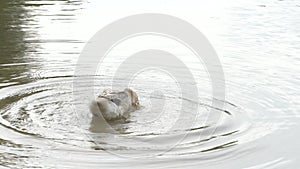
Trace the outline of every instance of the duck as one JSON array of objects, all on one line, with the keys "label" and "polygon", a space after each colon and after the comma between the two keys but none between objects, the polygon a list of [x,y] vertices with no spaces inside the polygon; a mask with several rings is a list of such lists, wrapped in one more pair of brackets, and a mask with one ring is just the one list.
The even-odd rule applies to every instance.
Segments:
[{"label": "duck", "polygon": [[139,109],[140,109],[140,105],[138,95],[133,90],[129,88],[126,88],[122,91],[113,91],[110,89],[106,89],[99,95],[95,99],[91,101],[89,108],[90,108],[90,112],[96,117],[100,117],[103,118],[108,121],[125,118],[128,118],[129,114]]}]

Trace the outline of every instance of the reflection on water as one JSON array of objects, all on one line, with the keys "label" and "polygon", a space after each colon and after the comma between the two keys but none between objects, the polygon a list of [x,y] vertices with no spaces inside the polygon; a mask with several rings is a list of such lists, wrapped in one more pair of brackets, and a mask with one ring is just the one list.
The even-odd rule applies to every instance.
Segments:
[{"label": "reflection on water", "polygon": [[[106,3],[96,0],[52,0],[48,1],[20,0],[0,0],[0,7],[0,136],[0,166],[12,168],[67,168],[87,168],[110,167],[117,168],[148,167],[173,168],[177,167],[206,168],[292,168],[298,167],[299,131],[299,88],[300,80],[298,76],[300,34],[298,30],[300,23],[297,18],[300,14],[300,8],[296,1],[289,0],[253,1],[233,2],[223,3],[219,1],[211,3],[191,2],[198,5],[185,4],[176,1],[158,5],[135,3],[136,8],[122,2],[115,3]],[[132,113],[128,119],[113,122],[107,125],[99,119],[91,117],[87,106],[88,98],[73,99],[73,94],[82,95],[86,92],[86,86],[91,85],[99,90],[110,85],[111,74],[91,75],[78,82],[80,87],[74,91],[72,90],[74,69],[81,50],[89,38],[100,28],[118,18],[132,14],[146,12],[153,12],[153,9],[184,18],[188,17],[189,21],[202,29],[216,49],[223,64],[227,87],[226,100],[218,100],[225,103],[224,109],[211,106],[209,83],[203,69],[196,67],[193,71],[201,75],[198,79],[200,90],[199,102],[179,97],[168,79],[151,72],[138,78],[134,83],[143,106],[141,110]],[[199,116],[191,118],[187,108],[179,127],[171,128],[175,115],[181,109],[175,106],[182,99],[189,103],[199,105]],[[106,73],[112,71],[130,49],[122,46],[107,61]],[[208,122],[204,120],[212,107],[222,114],[222,119],[217,122],[213,120]],[[140,42],[133,40],[132,45],[137,48]],[[96,84],[88,84],[90,78],[94,78]],[[175,46],[166,46],[175,51]],[[74,110],[74,105],[78,105],[79,109]],[[165,7],[163,9],[156,7],[161,5]],[[174,110],[174,115],[167,110]],[[183,52],[184,59],[188,54]],[[197,15],[191,13],[194,9]],[[189,8],[181,9],[185,5]],[[76,65],[85,67],[90,65]],[[121,84],[122,78],[117,82]],[[192,121],[196,124],[191,126]]]},{"label": "reflection on water", "polygon": [[[75,43],[82,43],[78,40],[60,39],[53,39],[54,35],[59,35],[59,31],[48,32],[52,25],[60,25],[68,23],[72,20],[77,11],[81,9],[80,5],[84,2],[78,1],[61,0],[59,1],[36,1],[14,0],[2,0],[0,6],[1,13],[0,18],[0,35],[1,39],[0,46],[0,61],[2,73],[1,74],[1,81],[0,88],[11,85],[28,83],[38,78],[43,78],[40,71],[42,66],[45,65],[55,67],[63,61],[65,62],[70,56],[80,52],[76,50],[60,52],[59,49],[62,43],[66,43],[70,44]],[[60,61],[61,57],[54,52],[50,52],[56,49],[60,54],[64,54],[64,59]],[[60,59],[55,62],[49,63],[46,59],[58,58],[59,56]],[[77,46],[73,44],[72,48],[76,48]],[[64,46],[64,50],[69,49]],[[69,75],[64,72],[64,76]],[[61,35],[60,38],[64,38]]]},{"label": "reflection on water", "polygon": [[1,39],[0,46],[1,55],[0,53],[1,75],[2,81],[7,83],[1,83],[0,87],[14,84],[19,83],[26,83],[31,81],[27,78],[24,72],[28,72],[28,67],[35,66],[32,64],[27,64],[35,61],[31,59],[27,59],[30,52],[34,52],[37,47],[37,45],[30,43],[26,43],[26,39],[35,36],[34,30],[30,27],[34,26],[30,20],[31,17],[27,10],[21,5],[25,1],[16,1],[2,0],[0,6],[1,13],[0,18],[0,35]]}]

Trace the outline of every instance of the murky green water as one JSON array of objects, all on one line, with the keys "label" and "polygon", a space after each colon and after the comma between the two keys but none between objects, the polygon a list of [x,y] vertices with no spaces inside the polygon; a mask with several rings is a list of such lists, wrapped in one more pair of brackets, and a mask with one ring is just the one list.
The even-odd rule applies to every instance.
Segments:
[{"label": "murky green water", "polygon": [[[118,1],[106,2],[93,0],[89,1],[72,0],[46,1],[12,0],[1,0],[0,7],[0,166],[6,168],[155,168],[268,168],[297,168],[299,164],[299,109],[300,80],[299,75],[300,36],[299,30],[300,2],[291,0],[253,1],[204,2],[200,1],[182,2],[178,1],[148,2],[128,1],[127,3]],[[113,133],[97,119],[92,118],[88,110],[88,98],[73,97],[84,95],[87,86],[93,86],[98,91],[109,86],[115,68],[129,52],[147,47],[160,47],[176,51],[193,66],[193,62],[189,59],[189,53],[169,41],[155,37],[147,37],[134,39],[114,50],[97,75],[87,75],[79,81],[78,88],[74,89],[74,72],[76,67],[89,65],[78,65],[77,60],[86,42],[102,27],[122,17],[145,12],[167,13],[186,20],[200,29],[208,38],[215,48],[221,60],[226,80],[226,100],[219,100],[226,105],[222,109],[210,106],[212,98],[209,79],[204,68],[195,67],[192,71],[199,75],[197,79],[199,89],[199,111],[196,118],[190,111],[195,101],[184,98],[188,104],[187,112],[180,112],[178,90],[170,77],[153,70],[136,77],[132,84],[139,94],[143,109],[133,113],[127,120],[114,122],[110,126],[117,132]],[[211,109],[217,109],[223,119],[213,119],[209,122],[203,121]],[[179,125],[172,128],[179,112],[186,114]],[[164,111],[158,108],[150,106],[164,104]],[[87,83],[92,77],[94,84]]]}]

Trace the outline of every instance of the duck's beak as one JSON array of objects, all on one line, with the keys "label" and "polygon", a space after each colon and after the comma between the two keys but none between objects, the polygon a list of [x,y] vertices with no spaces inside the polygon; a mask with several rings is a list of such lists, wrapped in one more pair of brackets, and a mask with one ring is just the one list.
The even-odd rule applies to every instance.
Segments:
[{"label": "duck's beak", "polygon": [[133,105],[137,111],[138,110],[141,108],[138,102],[137,103],[133,103]]}]

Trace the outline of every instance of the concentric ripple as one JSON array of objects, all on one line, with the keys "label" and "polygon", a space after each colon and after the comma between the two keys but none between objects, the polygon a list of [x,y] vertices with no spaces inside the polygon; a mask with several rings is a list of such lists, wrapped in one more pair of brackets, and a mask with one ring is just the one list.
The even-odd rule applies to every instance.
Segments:
[{"label": "concentric ripple", "polygon": [[[88,150],[104,150],[119,156],[136,158],[154,156],[177,156],[220,151],[223,149],[229,149],[233,146],[239,144],[239,136],[244,134],[249,126],[249,122],[243,112],[233,104],[226,102],[225,110],[210,106],[204,102],[198,103],[201,111],[200,115],[197,119],[204,119],[211,108],[217,109],[222,114],[222,120],[215,123],[204,123],[200,121],[196,121],[193,126],[181,124],[179,128],[169,128],[170,121],[163,120],[165,118],[156,117],[155,110],[148,109],[148,104],[165,101],[168,102],[178,98],[171,95],[164,95],[156,92],[146,99],[147,91],[140,91],[140,97],[143,108],[131,114],[129,118],[125,120],[116,121],[109,124],[109,127],[113,128],[114,132],[108,131],[99,118],[93,118],[88,110],[88,104],[77,102],[72,98],[72,77],[60,77],[42,80],[28,84],[10,87],[1,90],[2,95],[0,108],[1,117],[0,119],[1,125],[26,137],[40,138],[46,140],[48,145],[58,143]],[[82,109],[74,111],[74,104],[80,104]],[[86,84],[83,80],[82,87],[78,92],[84,92]],[[194,118],[188,117],[183,121],[187,124]],[[83,114],[85,118],[78,118],[78,113]],[[91,76],[86,78],[100,78]]]}]

